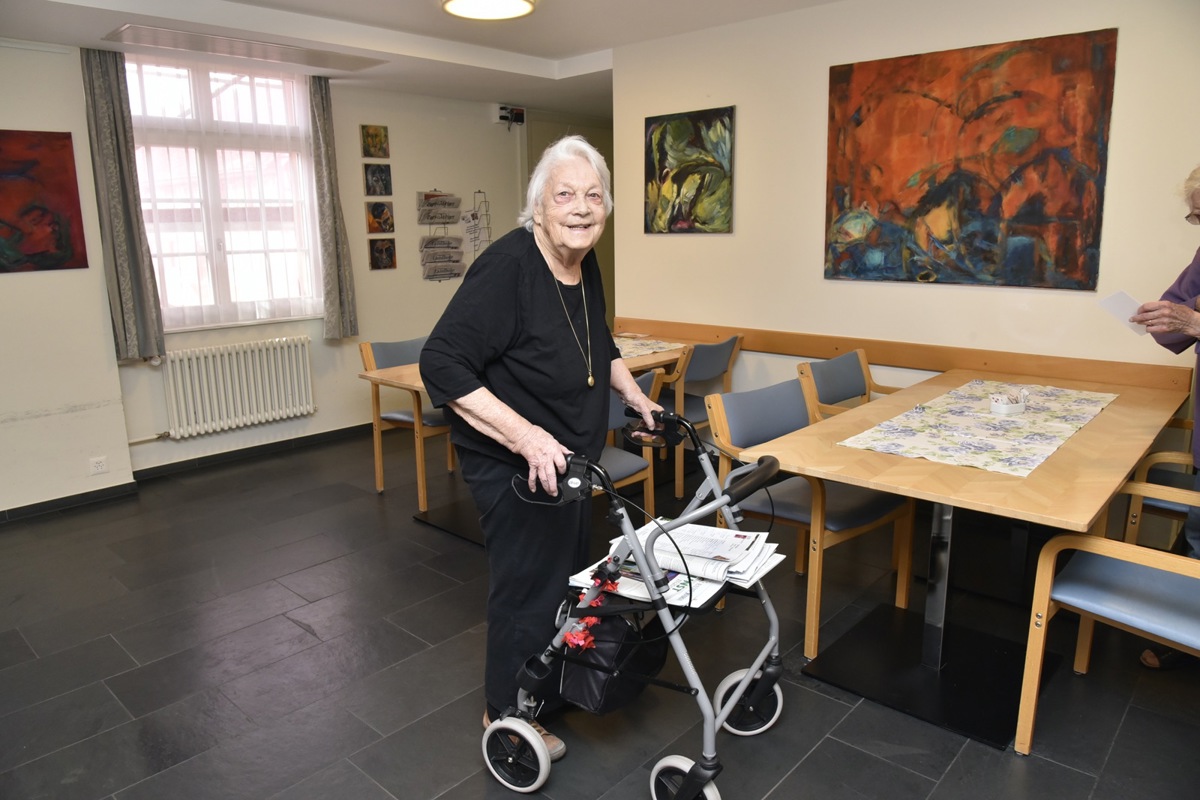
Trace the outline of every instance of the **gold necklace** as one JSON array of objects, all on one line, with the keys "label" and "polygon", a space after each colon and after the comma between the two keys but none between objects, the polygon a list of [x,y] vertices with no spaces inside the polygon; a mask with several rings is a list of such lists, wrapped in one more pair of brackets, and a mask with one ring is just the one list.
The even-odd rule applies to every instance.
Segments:
[{"label": "gold necklace", "polygon": [[584,358],[588,373],[587,383],[589,388],[594,387],[595,383],[593,375],[590,333],[590,321],[587,308],[586,291],[583,277],[581,272],[580,279],[580,288],[581,288],[587,340],[587,349],[586,354],[574,327],[568,311],[561,290],[560,283],[552,272],[552,278],[560,299],[567,321],[581,354]]}]

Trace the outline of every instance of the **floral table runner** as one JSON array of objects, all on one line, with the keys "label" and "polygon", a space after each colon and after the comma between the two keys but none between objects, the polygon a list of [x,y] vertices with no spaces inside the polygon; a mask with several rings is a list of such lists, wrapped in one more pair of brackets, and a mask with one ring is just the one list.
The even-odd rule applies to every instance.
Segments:
[{"label": "floral table runner", "polygon": [[682,348],[682,344],[647,338],[635,338],[618,335],[614,337],[622,358],[629,358],[646,355],[653,353]]},{"label": "floral table runner", "polygon": [[[839,443],[844,446],[871,450],[955,465],[968,466],[1023,477],[1029,474],[1062,444],[1116,398],[1115,394],[1062,389],[1048,386],[1016,384],[994,381],[975,380]],[[1026,410],[1021,414],[999,415],[991,412],[992,395],[1006,395],[1027,389]]]}]

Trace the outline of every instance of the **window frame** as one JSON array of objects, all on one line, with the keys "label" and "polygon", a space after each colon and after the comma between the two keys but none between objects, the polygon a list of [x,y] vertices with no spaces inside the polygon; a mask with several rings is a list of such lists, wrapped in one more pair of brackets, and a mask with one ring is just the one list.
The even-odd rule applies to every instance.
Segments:
[{"label": "window frame", "polygon": [[[169,332],[322,317],[324,306],[306,77],[268,69],[221,66],[153,56],[129,56],[126,60],[143,217],[151,247],[165,331]],[[157,69],[187,77],[187,107],[177,116],[154,114],[147,101],[154,89],[146,76]],[[187,162],[184,194],[161,191],[157,173],[172,149]],[[180,300],[180,275],[171,273],[172,263],[188,257],[189,251],[173,247],[190,232],[196,244],[194,266],[183,268],[197,278]],[[251,122],[222,120],[221,85],[235,94],[231,101],[240,113],[249,105]],[[180,228],[165,217],[181,212],[199,219]],[[239,285],[239,255],[259,263],[244,266]],[[281,112],[289,125],[260,118]],[[247,163],[252,168],[238,172],[232,162]],[[247,279],[258,282],[255,289],[246,290]],[[152,102],[162,106],[161,94]]]}]

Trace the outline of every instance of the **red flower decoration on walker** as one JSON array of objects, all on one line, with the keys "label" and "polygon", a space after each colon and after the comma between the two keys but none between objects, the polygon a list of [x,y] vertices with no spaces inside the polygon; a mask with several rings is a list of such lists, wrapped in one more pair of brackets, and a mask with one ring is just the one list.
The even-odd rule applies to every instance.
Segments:
[{"label": "red flower decoration on walker", "polygon": [[570,647],[582,650],[590,649],[595,647],[593,635],[585,628],[573,630],[564,635],[564,642]]},{"label": "red flower decoration on walker", "polygon": [[[590,615],[580,618],[571,631],[567,632],[563,637],[564,643],[570,647],[585,650],[595,647],[594,638],[588,629],[600,622],[600,617]],[[600,594],[589,603],[589,607],[598,607],[604,603],[606,595]],[[606,591],[609,584],[615,590],[616,584],[612,582],[606,582]],[[581,601],[586,597],[586,593],[581,593],[579,597]],[[597,586],[601,583],[598,579]]]},{"label": "red flower decoration on walker", "polygon": [[[599,595],[589,603],[589,607],[597,607],[603,604],[604,600],[604,595]],[[580,593],[579,598],[580,601],[583,601],[587,593]]]}]

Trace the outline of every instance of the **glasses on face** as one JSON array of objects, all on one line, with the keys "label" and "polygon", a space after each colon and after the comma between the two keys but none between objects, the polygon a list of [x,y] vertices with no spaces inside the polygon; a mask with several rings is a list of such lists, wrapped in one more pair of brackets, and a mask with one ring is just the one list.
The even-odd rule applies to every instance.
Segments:
[{"label": "glasses on face", "polygon": [[1194,211],[1186,216],[1185,219],[1187,222],[1193,225],[1200,225],[1200,212]]}]

